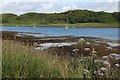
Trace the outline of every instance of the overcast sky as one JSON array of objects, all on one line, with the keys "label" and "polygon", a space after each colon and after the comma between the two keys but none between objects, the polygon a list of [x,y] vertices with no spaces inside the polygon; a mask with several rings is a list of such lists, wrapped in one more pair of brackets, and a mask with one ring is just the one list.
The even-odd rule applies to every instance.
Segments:
[{"label": "overcast sky", "polygon": [[22,14],[29,12],[33,12],[46,13],[63,12],[69,10],[77,9],[81,9],[85,10],[85,9],[94,11],[98,11],[113,12],[117,12],[118,10],[118,1],[120,0],[83,0],[85,1],[81,0],[2,0],[0,4],[0,8],[2,13],[14,13],[19,15]]}]

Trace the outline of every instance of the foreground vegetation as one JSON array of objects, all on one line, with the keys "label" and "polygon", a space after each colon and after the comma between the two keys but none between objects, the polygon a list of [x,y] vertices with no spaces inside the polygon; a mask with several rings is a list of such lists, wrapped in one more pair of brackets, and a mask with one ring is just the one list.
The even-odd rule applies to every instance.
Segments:
[{"label": "foreground vegetation", "polygon": [[[69,61],[67,61],[64,59],[54,56],[52,56],[44,52],[38,52],[40,53],[32,51],[29,47],[25,46],[23,46],[19,43],[6,41],[3,41],[3,46],[4,44],[3,49],[3,75],[2,73],[3,78],[67,78],[72,77],[70,78],[75,77],[82,77],[82,71],[81,71],[78,73],[77,74],[73,72],[72,68],[69,67]],[[78,71],[80,68],[80,71],[83,67],[84,66],[80,65]]]},{"label": "foreground vegetation", "polygon": [[[53,26],[65,26],[66,24],[70,24],[70,26],[89,27],[89,26],[92,27],[100,27],[98,26],[103,27],[101,26],[106,27],[116,27],[116,23],[119,23],[120,21],[119,15],[120,13],[118,12],[111,13],[103,12],[104,11],[100,12],[96,12],[87,10],[70,10],[65,12],[59,13],[37,13],[29,12],[31,13],[22,14],[19,16],[15,14],[9,13],[5,13],[1,14],[2,18],[1,16],[3,25],[14,25],[14,26],[18,25],[23,26],[23,25],[32,26],[36,26],[34,25],[41,26],[47,26],[45,25],[50,26],[48,25]],[[113,25],[109,24],[112,23]],[[85,23],[87,24],[82,24]]]},{"label": "foreground vegetation", "polygon": [[[80,58],[71,58],[70,60],[56,56],[50,55],[43,51],[37,52],[38,51],[33,51],[33,48],[28,46],[24,46],[20,43],[13,41],[11,41],[3,40],[3,51],[2,55],[3,57],[2,61],[3,67],[2,66],[3,75],[2,73],[3,78],[85,78],[107,78],[120,78],[120,59],[115,57],[116,54],[111,54],[107,56],[103,56],[103,58],[99,58],[96,54],[97,52],[93,49],[91,53],[91,56],[87,57],[83,57],[82,54]],[[76,51],[75,49],[74,51]]]}]

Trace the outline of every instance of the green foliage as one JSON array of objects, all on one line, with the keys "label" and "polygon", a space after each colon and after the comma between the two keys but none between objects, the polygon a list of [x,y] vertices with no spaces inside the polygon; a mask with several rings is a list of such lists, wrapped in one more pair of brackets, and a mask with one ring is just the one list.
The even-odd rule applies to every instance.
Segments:
[{"label": "green foliage", "polygon": [[[29,46],[25,46],[21,45],[22,44],[14,41],[13,42],[11,41],[4,40],[3,42],[2,51],[3,49],[2,56],[2,78],[21,78],[19,79],[28,78],[66,78],[70,77],[75,78],[76,76],[78,77],[82,77],[81,74],[76,74],[73,72],[72,74],[71,70],[73,71],[75,70],[71,68],[70,66],[69,68],[69,61],[68,61],[65,59],[59,58],[58,56],[54,56],[47,54],[48,53],[43,51],[37,52],[32,50]],[[83,68],[82,65],[79,65],[81,70]]]},{"label": "green foliage", "polygon": [[111,13],[103,12],[104,11],[100,12],[96,12],[85,10],[70,10],[65,12],[59,13],[33,13],[33,12],[20,15],[21,16],[18,16],[14,14],[7,13],[2,14],[2,22],[5,23],[14,23],[27,24],[31,24],[32,22],[32,25],[35,21],[36,24],[45,24],[52,23],[50,24],[65,23],[69,23],[73,24],[78,23],[84,23],[95,22],[104,23],[108,23],[120,21],[120,17],[118,17],[120,13],[118,12]]},{"label": "green foliage", "polygon": [[8,13],[4,14],[2,14],[2,23],[14,23],[16,21],[17,15],[10,13],[6,14]]},{"label": "green foliage", "polygon": [[115,17],[116,21],[120,22],[120,12],[118,13],[119,12],[114,12],[112,15]]},{"label": "green foliage", "polygon": [[[101,57],[100,57],[95,54],[97,52],[93,49],[91,52],[90,56],[82,56],[78,58],[73,58],[69,59],[61,58],[58,56],[47,54],[47,52],[39,51],[41,52],[36,52],[32,50],[31,49],[29,46],[23,46],[22,44],[15,41],[11,41],[5,40],[3,41],[2,52],[2,78],[21,78],[19,79],[28,78],[83,78],[85,79],[90,78],[94,80],[98,79],[98,80],[110,78],[114,78],[118,80],[120,75],[120,63],[119,58],[115,58],[117,57],[113,56],[117,54],[111,54],[107,56]],[[108,58],[105,58],[106,57]]]}]

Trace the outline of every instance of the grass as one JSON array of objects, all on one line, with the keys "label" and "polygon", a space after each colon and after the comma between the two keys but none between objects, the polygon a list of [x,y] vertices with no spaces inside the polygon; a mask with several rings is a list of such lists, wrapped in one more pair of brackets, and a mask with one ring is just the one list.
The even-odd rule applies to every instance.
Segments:
[{"label": "grass", "polygon": [[[113,57],[117,54],[111,54],[107,56],[103,56],[105,57],[103,59],[96,55],[96,51],[93,49],[91,53],[91,56],[85,57],[75,58],[71,58],[70,60],[57,56],[55,56],[51,55],[44,51],[36,52],[32,50],[34,48],[27,46],[23,46],[22,44],[15,41],[13,41],[3,40],[2,64],[2,77],[5,78],[43,78],[85,78],[83,79],[88,78],[105,78],[103,79],[110,78],[114,78],[119,79],[120,73],[120,59]],[[108,58],[105,58],[106,57]]]},{"label": "grass", "polygon": [[[58,24],[36,24],[36,26],[42,27],[46,26],[55,27],[63,27],[67,26],[72,27],[78,27],[85,28],[83,27],[90,28],[94,27],[97,28],[118,28],[118,26],[119,28],[118,23],[83,23],[69,24],[60,23]],[[8,26],[17,26],[15,25],[20,26],[35,26],[32,24],[22,24],[8,23],[4,23],[1,25]]]},{"label": "grass", "polygon": [[[82,77],[82,71],[79,71],[81,72],[75,74],[73,69],[70,67],[69,66],[69,61],[66,60],[55,56],[50,55],[44,52],[34,52],[31,50],[32,49],[26,46],[23,46],[19,43],[18,43],[11,41],[3,41],[3,53],[2,58],[3,56],[2,60],[3,66],[2,71],[3,69],[3,75],[2,73],[3,78],[67,78]],[[83,68],[82,65],[79,65],[79,69],[81,70]]]}]

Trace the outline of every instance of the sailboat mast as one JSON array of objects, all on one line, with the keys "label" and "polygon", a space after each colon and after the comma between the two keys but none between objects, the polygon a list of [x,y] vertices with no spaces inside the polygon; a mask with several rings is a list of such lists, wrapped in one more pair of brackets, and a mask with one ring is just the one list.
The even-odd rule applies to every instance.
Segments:
[{"label": "sailboat mast", "polygon": [[35,23],[34,21],[34,26],[33,26],[35,29],[36,25],[35,27]]}]

